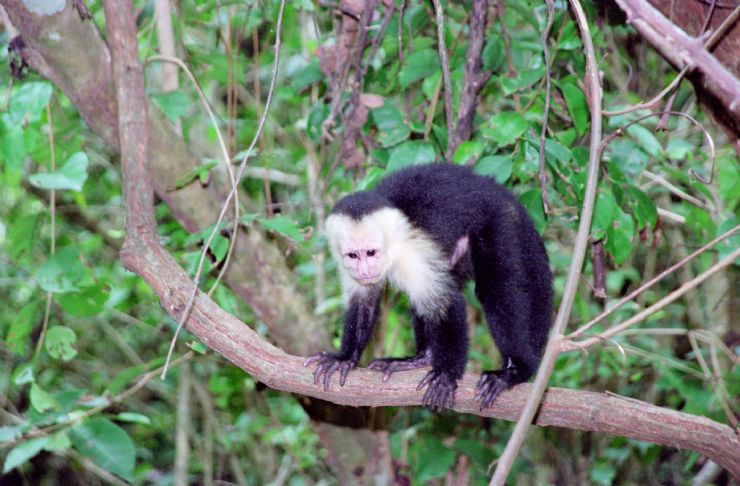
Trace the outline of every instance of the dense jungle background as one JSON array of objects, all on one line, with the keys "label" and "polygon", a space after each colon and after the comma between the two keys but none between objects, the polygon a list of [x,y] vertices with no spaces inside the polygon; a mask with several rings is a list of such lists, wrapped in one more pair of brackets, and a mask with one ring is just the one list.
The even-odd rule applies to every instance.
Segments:
[{"label": "dense jungle background", "polygon": [[[538,421],[551,427],[533,426],[509,476],[509,484],[730,484],[740,471],[738,429],[740,382],[740,297],[738,286],[740,37],[737,2],[722,0],[583,2],[602,92],[592,96],[584,38],[571,1],[271,0],[135,0],[138,52],[144,68],[149,146],[158,241],[217,304],[257,333],[242,338],[261,350],[271,343],[291,355],[306,356],[339,345],[343,309],[336,269],[327,249],[323,222],[334,201],[350,191],[372,187],[383,175],[410,165],[442,161],[469,166],[509,187],[530,213],[544,239],[555,278],[556,307],[561,301],[588,190],[589,151],[598,150],[598,182],[584,265],[550,386],[571,389],[581,406],[545,403]],[[487,484],[510,435],[525,394],[516,395],[486,416],[454,410],[436,415],[418,406],[347,406],[412,403],[370,384],[363,392],[301,388],[313,397],[286,392],[291,381],[310,382],[312,369],[285,365],[286,375],[260,381],[248,363],[271,360],[242,349],[242,367],[198,326],[180,331],[164,380],[160,377],[178,323],[158,288],[123,266],[118,255],[124,242],[125,203],[119,141],[115,83],[103,2],[3,0],[0,18],[0,435],[1,484]],[[383,300],[381,323],[362,364],[377,356],[413,354],[413,333],[406,298],[390,291]],[[469,373],[501,366],[471,284],[466,288],[471,341]],[[230,203],[220,224],[216,220],[238,172],[238,207]],[[602,97],[599,138],[593,146],[593,101]],[[663,432],[655,433],[626,414],[629,406]],[[662,31],[666,24],[693,40]],[[616,407],[603,412],[599,399]]]}]

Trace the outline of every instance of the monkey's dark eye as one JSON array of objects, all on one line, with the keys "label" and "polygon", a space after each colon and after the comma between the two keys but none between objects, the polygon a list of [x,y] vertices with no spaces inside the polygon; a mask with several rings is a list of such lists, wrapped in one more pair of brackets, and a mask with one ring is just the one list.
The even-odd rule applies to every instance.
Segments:
[{"label": "monkey's dark eye", "polygon": [[353,259],[354,259],[358,258],[358,254],[354,252],[351,252],[346,255],[350,258]]},{"label": "monkey's dark eye", "polygon": [[376,250],[368,250],[367,252],[367,256],[370,257],[374,256],[376,254]]}]

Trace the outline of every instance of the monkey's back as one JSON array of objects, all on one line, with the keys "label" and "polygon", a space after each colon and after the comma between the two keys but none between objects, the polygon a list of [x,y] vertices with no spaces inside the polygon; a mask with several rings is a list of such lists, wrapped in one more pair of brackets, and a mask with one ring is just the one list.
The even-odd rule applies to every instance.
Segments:
[{"label": "monkey's back", "polygon": [[475,174],[470,168],[449,164],[436,163],[409,167],[389,175],[380,182],[372,192],[385,199],[405,214],[411,222],[430,234],[435,236],[446,251],[450,251],[461,236],[475,237],[487,228],[500,226],[503,220],[514,218],[520,221],[534,232],[534,227],[526,211],[511,192],[497,183],[492,178]]}]

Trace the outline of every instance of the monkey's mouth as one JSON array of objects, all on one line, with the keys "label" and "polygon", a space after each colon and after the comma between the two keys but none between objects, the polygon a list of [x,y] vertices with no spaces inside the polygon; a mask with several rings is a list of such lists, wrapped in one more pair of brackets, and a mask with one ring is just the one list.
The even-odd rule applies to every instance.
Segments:
[{"label": "monkey's mouth", "polygon": [[379,275],[374,275],[372,276],[367,276],[363,277],[359,276],[356,279],[358,282],[364,285],[368,285],[377,283],[379,280]]}]

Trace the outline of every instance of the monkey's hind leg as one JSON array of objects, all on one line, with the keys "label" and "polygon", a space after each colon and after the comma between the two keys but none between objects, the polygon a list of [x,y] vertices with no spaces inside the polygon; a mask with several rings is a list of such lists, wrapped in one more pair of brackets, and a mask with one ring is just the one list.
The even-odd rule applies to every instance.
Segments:
[{"label": "monkey's hind leg", "polygon": [[486,244],[477,244],[473,251],[475,268],[476,294],[481,304],[493,338],[501,354],[503,365],[500,370],[484,372],[476,388],[475,397],[480,403],[481,410],[490,407],[500,393],[520,383],[527,381],[536,371],[545,347],[550,324],[551,302],[551,278],[545,251],[536,233],[516,224],[516,220],[500,221],[496,232],[491,231],[484,235]]},{"label": "monkey's hind leg", "polygon": [[466,320],[465,301],[462,293],[456,293],[451,299],[449,307],[441,320],[432,324],[428,328],[429,333],[428,337],[432,360],[432,369],[420,382],[417,389],[427,388],[422,400],[423,405],[435,412],[441,412],[444,408],[453,408],[457,382],[463,375],[467,358],[468,341]]}]

